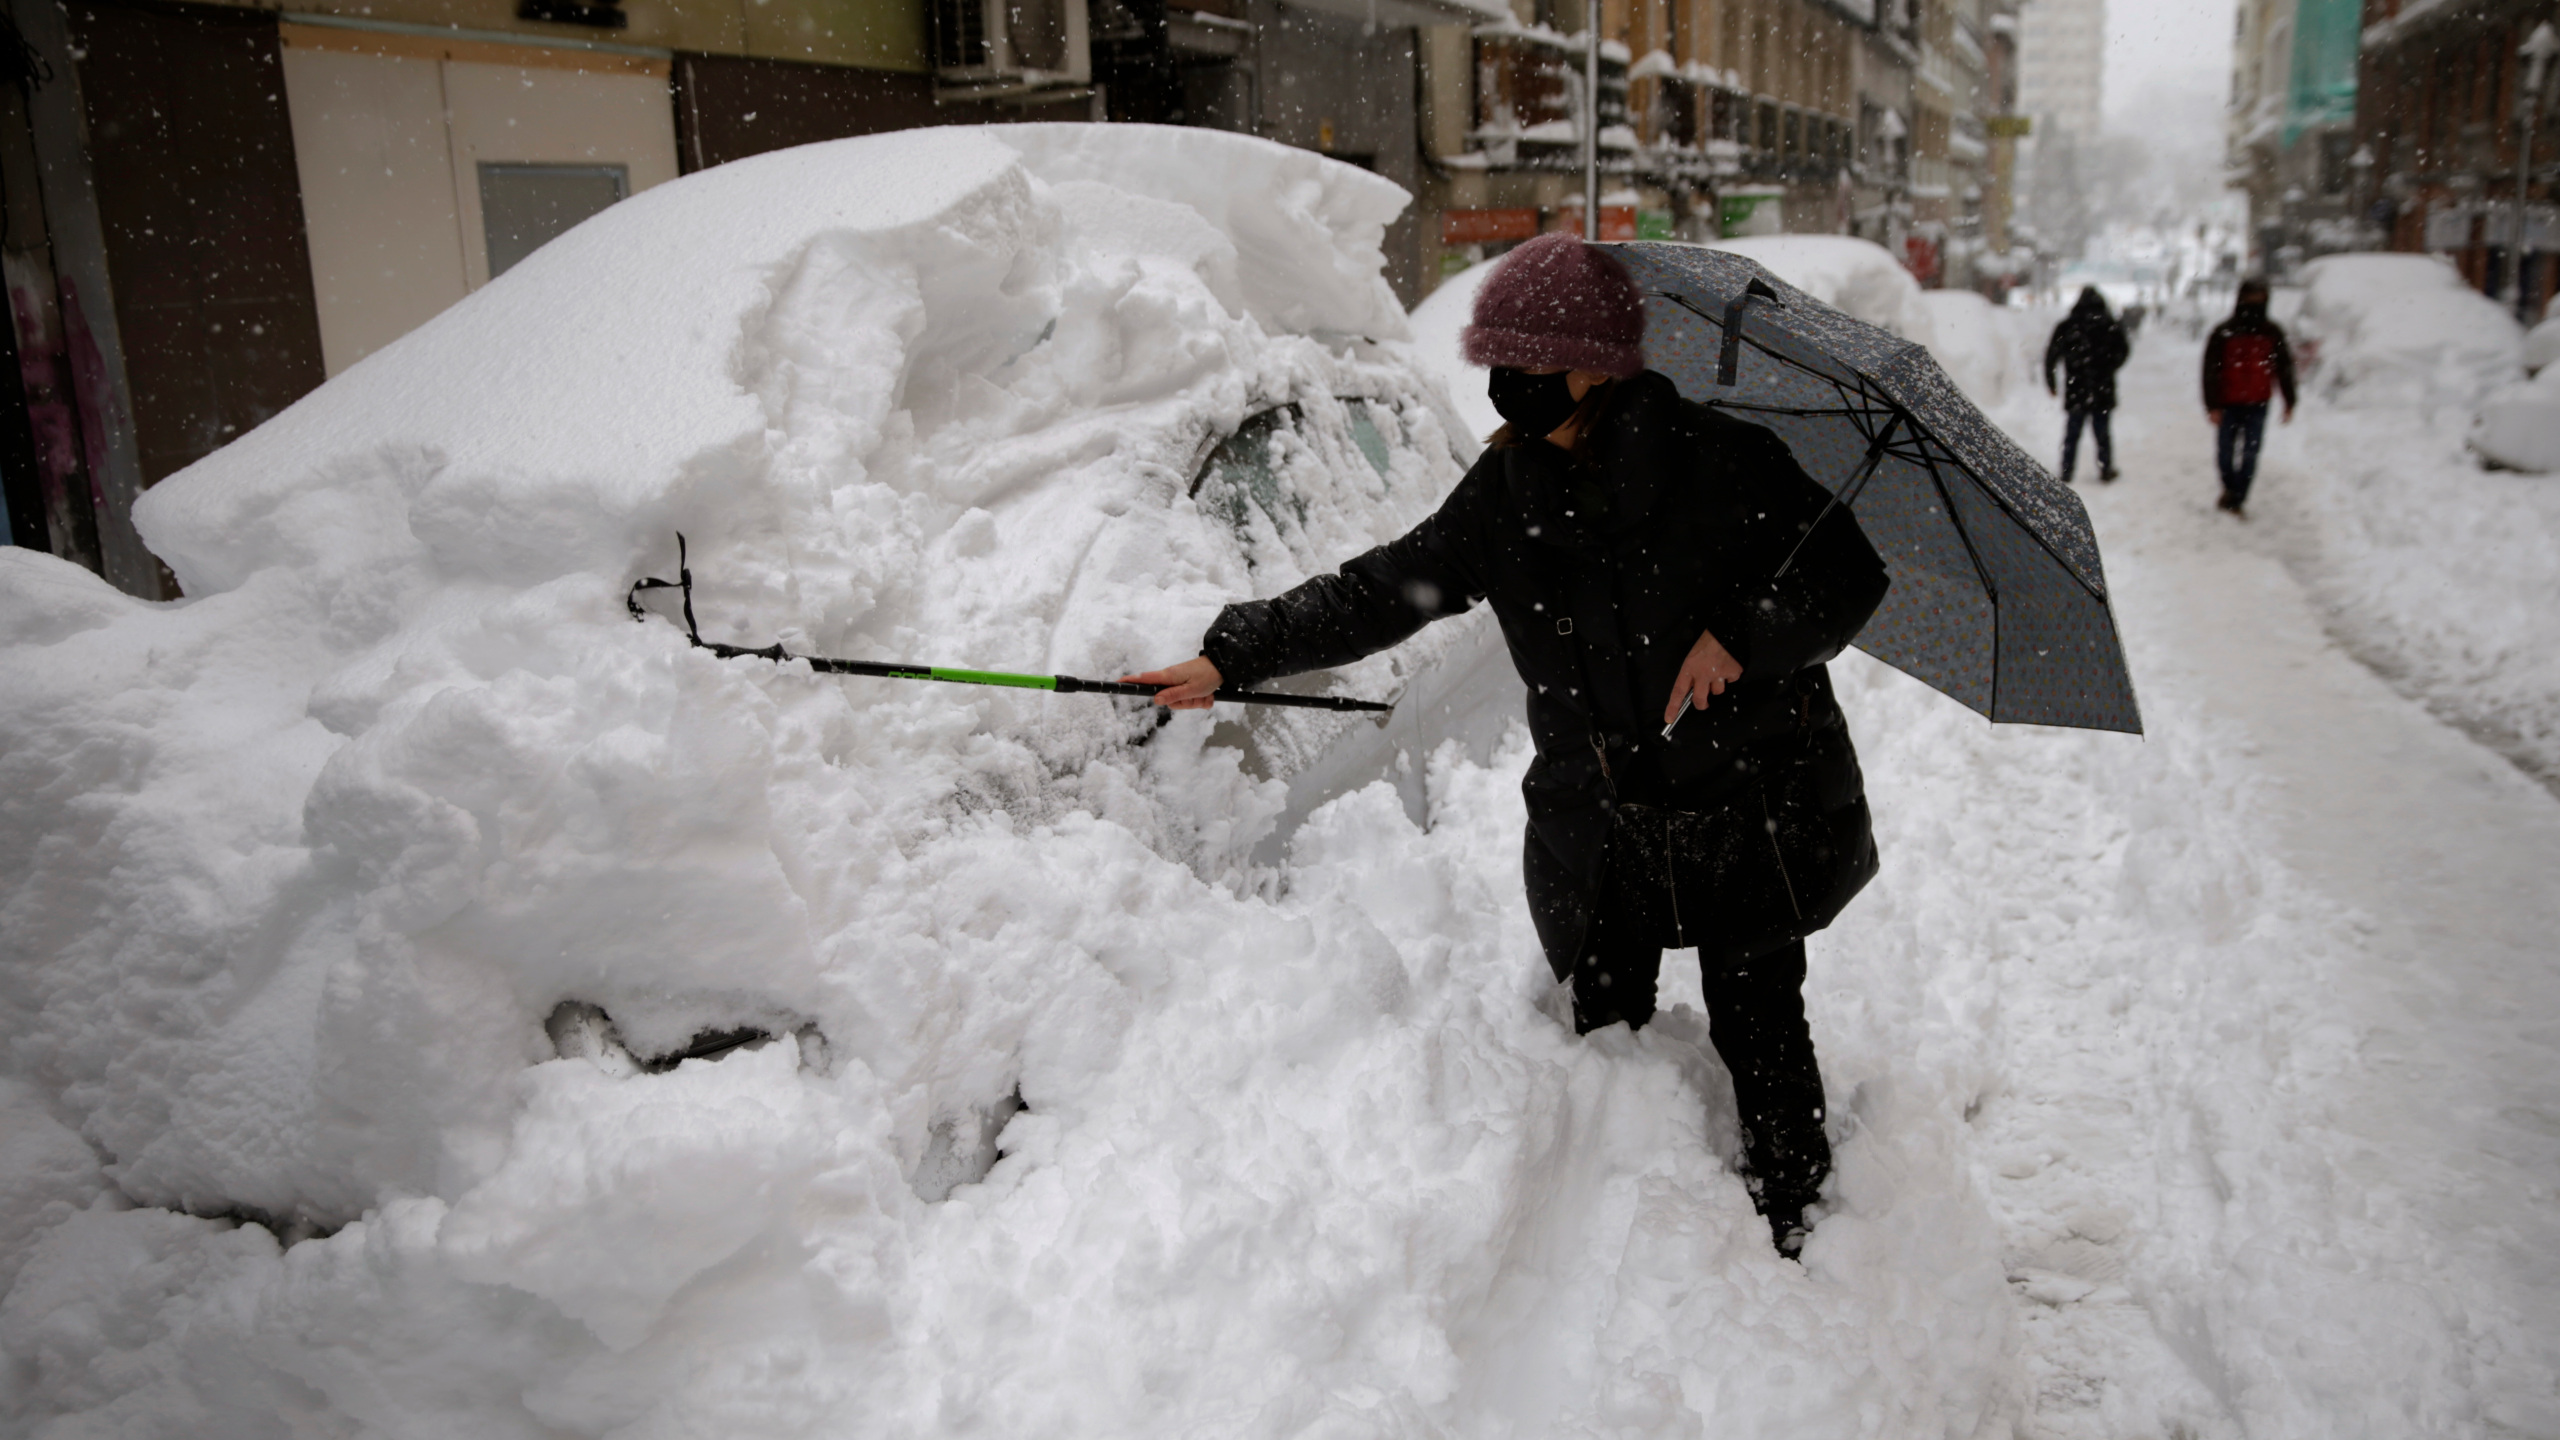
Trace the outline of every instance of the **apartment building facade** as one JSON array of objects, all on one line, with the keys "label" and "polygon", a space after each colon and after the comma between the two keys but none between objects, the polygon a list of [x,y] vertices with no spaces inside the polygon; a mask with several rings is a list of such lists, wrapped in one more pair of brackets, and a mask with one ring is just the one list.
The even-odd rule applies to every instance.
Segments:
[{"label": "apartment building facade", "polygon": [[2560,33],[2560,4],[2552,0],[2490,0],[2458,6],[2421,0],[2365,0],[2351,138],[2341,165],[2346,199],[2388,249],[2443,254],[2481,291],[2511,301],[2521,317],[2538,319],[2560,283],[2560,137],[2551,121],[2560,83],[2560,56],[2536,65],[2529,52],[2541,25]]},{"label": "apartment building facade", "polygon": [[1439,217],[1440,268],[1453,271],[1545,229],[1580,225],[1581,37],[1596,16],[1604,46],[1596,121],[1605,189],[1602,236],[1699,238],[1779,232],[1856,234],[1890,247],[1929,283],[1970,283],[1989,211],[2007,223],[2006,172],[1995,160],[1989,134],[2011,100],[2013,0],[1517,0],[1510,19],[1425,32],[1424,132],[1431,165],[1420,208]]}]

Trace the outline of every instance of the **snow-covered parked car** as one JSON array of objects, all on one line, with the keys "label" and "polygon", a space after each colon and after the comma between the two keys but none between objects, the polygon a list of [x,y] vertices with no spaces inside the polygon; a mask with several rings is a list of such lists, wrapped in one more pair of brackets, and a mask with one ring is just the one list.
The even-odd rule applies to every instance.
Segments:
[{"label": "snow-covered parked car", "polygon": [[2560,356],[2560,319],[2547,316],[2524,336],[2522,359],[2533,378],[2492,391],[2477,412],[2466,440],[2473,452],[2495,467],[2537,473],[2560,472],[2560,368],[2551,363]]},{"label": "snow-covered parked car", "polygon": [[2498,388],[2482,401],[2465,438],[2469,447],[2483,462],[2498,468],[2537,473],[2560,472],[2560,369],[2548,368],[2532,379]]},{"label": "snow-covered parked car", "polygon": [[[785,1247],[720,1283],[791,1290],[802,1265],[902,1264],[865,1225],[910,1223],[878,1187],[937,1200],[994,1159],[990,1117],[1029,1097],[1048,1136],[1071,1134],[1138,986],[1197,944],[1244,954],[1274,980],[1342,953],[1321,929],[1212,922],[1226,875],[1290,816],[1285,781],[1372,720],[1264,711],[1161,727],[1142,702],[837,677],[689,647],[661,591],[637,624],[623,596],[642,575],[671,576],[685,535],[704,638],[815,654],[1107,677],[1185,655],[1221,603],[1278,590],[1409,527],[1441,500],[1476,447],[1409,346],[1378,246],[1406,196],[1390,182],[1303,151],[1200,129],[1028,125],[867,137],[723,166],[620,203],[144,499],[136,520],[188,598],[145,605],[34,551],[0,551],[0,871],[11,1153],[52,1157],[11,1172],[0,1276],[52,1266],[0,1324],[32,1335],[59,1306],[132,1310],[125,1352],[169,1356],[159,1404],[198,1414],[172,1314],[235,1279],[274,1304],[207,1345],[269,1347],[232,1396],[243,1415],[326,1391],[340,1415],[383,1425],[446,1403],[451,1433],[499,1434],[522,1383],[453,1390],[454,1365],[572,1375],[583,1356],[692,1343],[664,1317],[677,1292],[756,1244]],[[381,1391],[383,1354],[293,1366],[350,1291],[291,1281],[245,1218],[286,1239],[340,1232],[331,1266],[374,1254],[419,1278],[396,1304],[445,1312],[441,1381]],[[1314,683],[1387,699],[1469,632],[1452,627]],[[6,1401],[16,1421],[135,1401],[33,1370]],[[137,1290],[78,1257],[149,1252],[184,1270]],[[1374,980],[1361,961],[1286,983],[1310,998]],[[632,1393],[683,1391],[676,1365]]]},{"label": "snow-covered parked car", "polygon": [[2523,361],[2528,372],[2537,375],[2556,360],[2560,360],[2560,312],[2556,312],[2548,301],[2540,321],[2526,332],[2523,343]]},{"label": "snow-covered parked car", "polygon": [[2522,330],[2501,306],[2469,287],[2446,261],[2425,255],[2360,253],[2328,256],[2311,262],[2302,272],[2303,299],[2295,323],[2297,350],[2318,357],[2313,390],[2338,405],[2354,408],[2470,409],[2488,391],[2523,377]]}]

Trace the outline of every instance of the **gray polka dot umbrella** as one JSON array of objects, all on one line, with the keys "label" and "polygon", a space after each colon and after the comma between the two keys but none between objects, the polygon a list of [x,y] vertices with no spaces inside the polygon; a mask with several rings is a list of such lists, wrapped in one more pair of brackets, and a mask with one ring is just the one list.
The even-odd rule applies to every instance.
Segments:
[{"label": "gray polka dot umbrella", "polygon": [[1995,720],[2140,733],[2140,716],[2109,605],[2099,552],[2081,501],[1964,399],[1924,348],[1824,305],[1741,255],[1682,245],[1640,242],[1610,246],[1647,296],[1646,357],[1688,397],[1768,427],[1855,518],[1891,570],[1891,591],[1855,642],[1858,647]]}]

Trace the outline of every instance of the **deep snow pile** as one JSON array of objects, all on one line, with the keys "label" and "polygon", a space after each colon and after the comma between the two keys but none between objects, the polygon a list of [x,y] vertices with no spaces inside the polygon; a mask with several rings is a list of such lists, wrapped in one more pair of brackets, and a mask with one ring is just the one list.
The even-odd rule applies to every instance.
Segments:
[{"label": "deep snow pile", "polygon": [[2469,450],[2500,468],[2538,474],[2560,471],[2560,369],[2546,368],[2529,381],[2502,387],[2484,399],[2465,439]]},{"label": "deep snow pile", "polygon": [[[1736,1177],[1731,1103],[1695,1016],[1588,1044],[1563,1028],[1517,892],[1520,752],[1434,762],[1427,832],[1384,785],[1317,813],[1279,875],[1244,863],[1285,810],[1283,777],[1360,722],[1322,717],[1150,719],[1098,700],[837,679],[689,650],[664,616],[633,624],[622,592],[689,535],[706,633],[818,652],[1099,674],[1180,655],[1221,600],[1276,588],[1402,528],[1446,491],[1464,450],[1379,278],[1378,237],[1402,195],[1355,169],[1235,136],[1078,127],[878,136],[725,166],[620,205],[149,498],[139,519],[192,598],[143,606],[24,551],[0,562],[0,922],[9,1085],[0,1095],[0,1417],[132,1435],[1143,1434],[2002,1433],[2020,1401],[2014,1322],[1989,1224],[1947,1137],[1979,1066],[1913,1065],[1900,1019],[1840,1052],[1841,1203],[1801,1269],[1776,1259]],[[1448,627],[1327,682],[1384,695],[1466,636]],[[1841,972],[1862,993],[1925,993],[1905,948],[1882,945]],[[744,1030],[773,1038],[665,1067],[667,1056]]]},{"label": "deep snow pile", "polygon": [[2471,450],[2498,467],[2540,474],[2560,473],[2560,370],[2550,363],[2560,355],[2560,320],[2546,318],[2523,336],[2519,358],[2531,379],[2494,389],[2479,406],[2466,442]]},{"label": "deep snow pile", "polygon": [[2467,412],[2489,388],[2523,377],[2522,330],[2502,307],[2468,286],[2450,264],[2433,256],[2405,254],[2349,254],[2324,257],[2304,267],[2302,307],[2293,323],[2296,346],[2317,363],[2307,377],[2313,392],[2345,408],[2434,410],[2450,407]]}]

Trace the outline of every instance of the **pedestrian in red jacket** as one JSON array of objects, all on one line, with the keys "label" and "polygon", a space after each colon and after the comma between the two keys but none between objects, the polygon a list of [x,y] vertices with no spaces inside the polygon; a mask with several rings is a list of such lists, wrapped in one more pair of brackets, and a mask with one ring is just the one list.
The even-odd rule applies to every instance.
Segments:
[{"label": "pedestrian in red jacket", "polygon": [[2204,404],[2209,422],[2218,427],[2217,460],[2223,491],[2217,508],[2242,517],[2262,442],[2266,415],[2273,396],[2280,390],[2284,404],[2283,421],[2290,424],[2297,398],[2292,354],[2284,331],[2266,315],[2269,293],[2265,282],[2252,279],[2239,286],[2233,315],[2212,331],[2204,350],[2202,373]]}]

